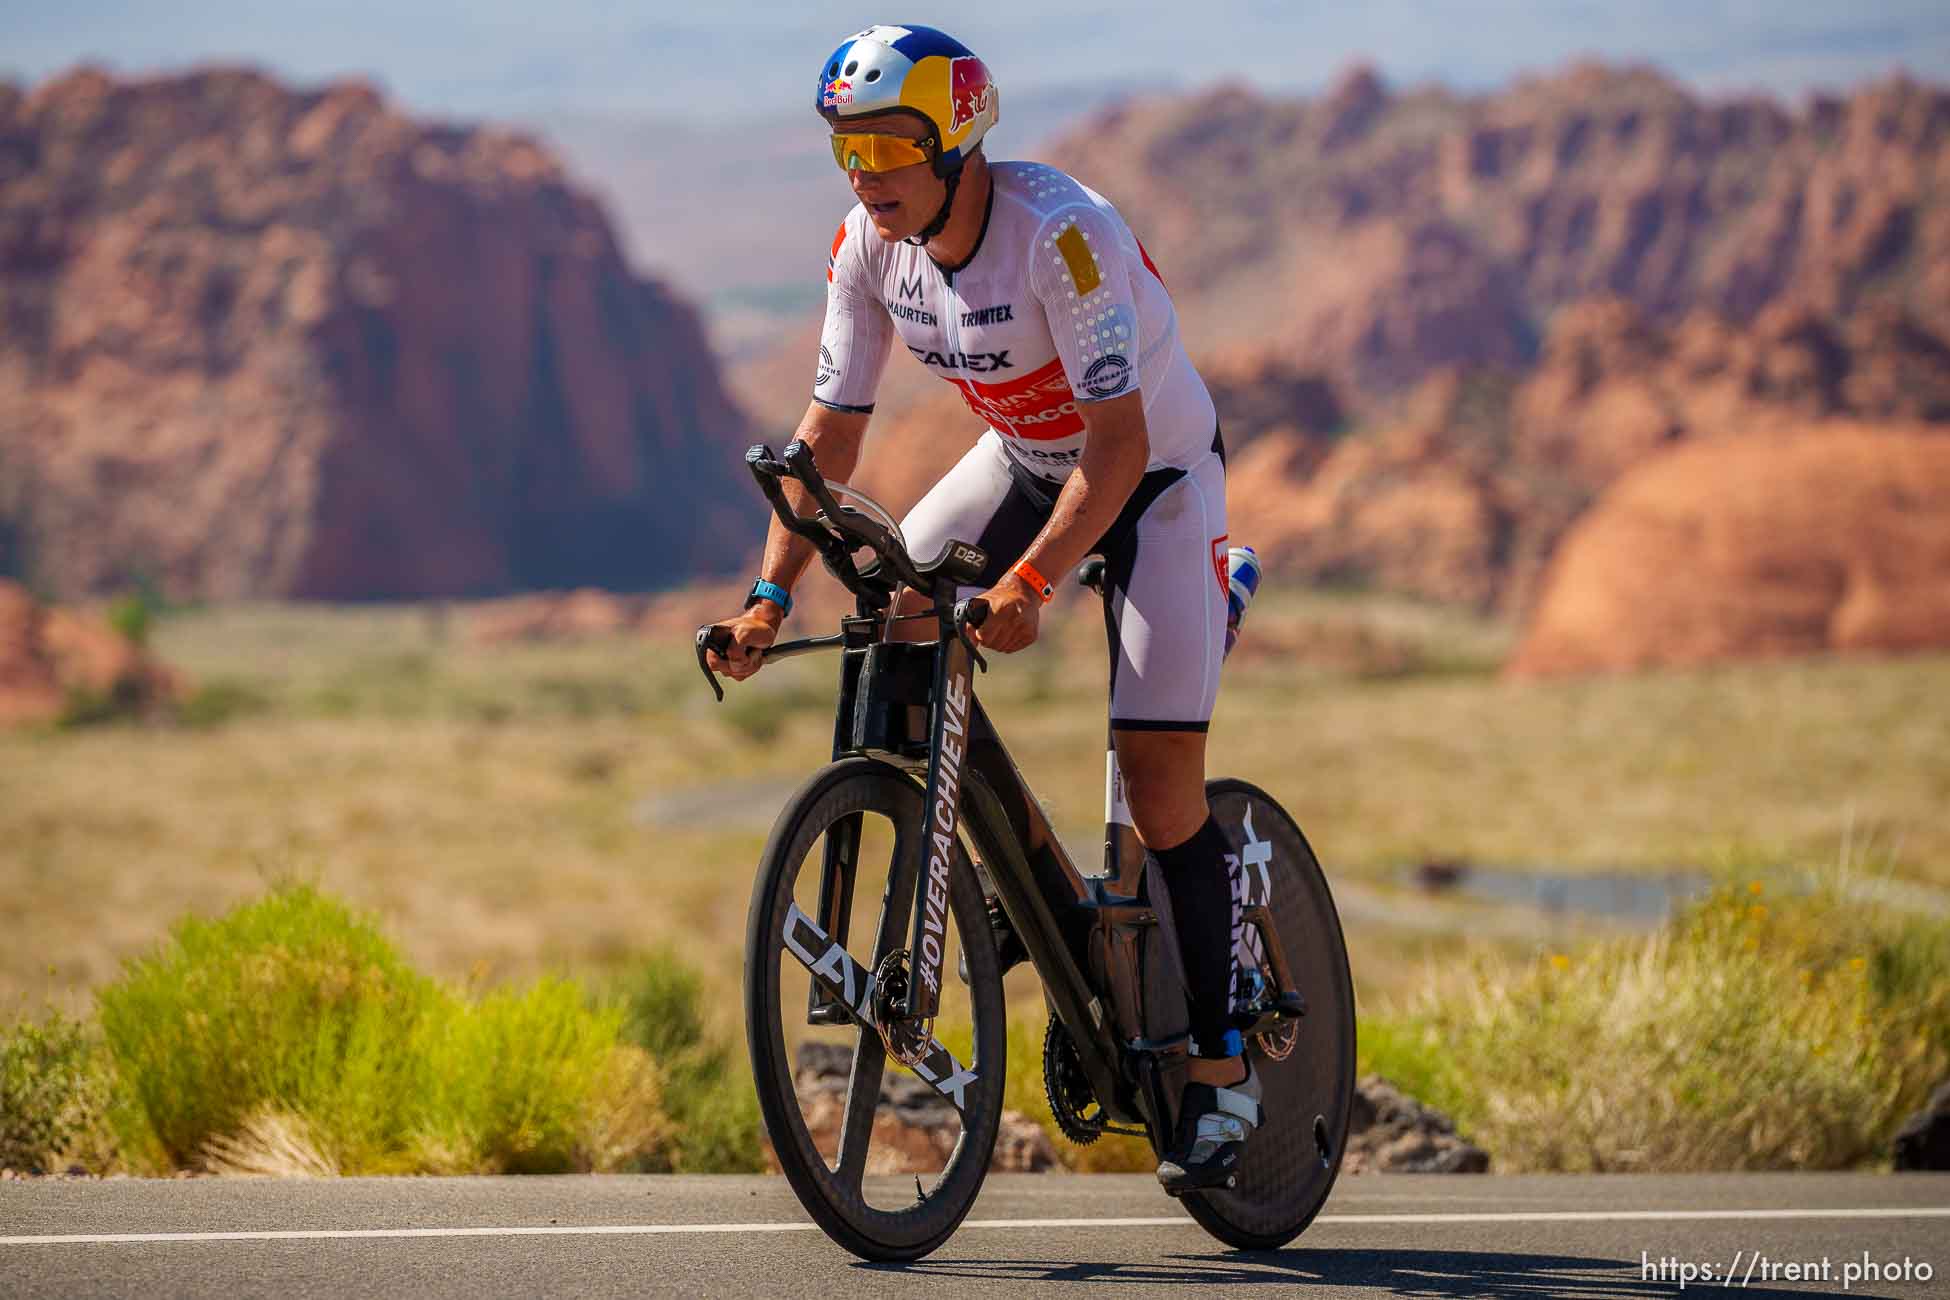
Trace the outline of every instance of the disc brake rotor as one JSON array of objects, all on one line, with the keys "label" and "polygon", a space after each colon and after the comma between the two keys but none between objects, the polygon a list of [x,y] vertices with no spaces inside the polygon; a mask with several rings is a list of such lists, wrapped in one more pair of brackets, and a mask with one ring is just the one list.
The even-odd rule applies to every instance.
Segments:
[{"label": "disc brake rotor", "polygon": [[934,1018],[919,1020],[906,1015],[903,1009],[909,984],[908,949],[899,949],[887,954],[876,968],[873,1013],[875,1027],[889,1056],[911,1069],[924,1064],[932,1049]]},{"label": "disc brake rotor", "polygon": [[1266,1057],[1273,1061],[1283,1061],[1291,1055],[1297,1045],[1299,1036],[1299,1024],[1297,1020],[1284,1020],[1275,1029],[1255,1035],[1255,1040]]}]

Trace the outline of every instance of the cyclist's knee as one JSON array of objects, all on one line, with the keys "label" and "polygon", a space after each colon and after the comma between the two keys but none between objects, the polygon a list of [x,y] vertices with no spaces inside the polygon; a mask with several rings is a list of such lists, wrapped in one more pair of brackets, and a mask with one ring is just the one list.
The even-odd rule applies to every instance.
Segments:
[{"label": "cyclist's knee", "polygon": [[1208,814],[1204,791],[1205,735],[1191,732],[1118,730],[1114,733],[1120,771],[1124,780],[1126,800],[1140,838],[1149,847],[1170,847],[1183,842],[1199,829]]}]

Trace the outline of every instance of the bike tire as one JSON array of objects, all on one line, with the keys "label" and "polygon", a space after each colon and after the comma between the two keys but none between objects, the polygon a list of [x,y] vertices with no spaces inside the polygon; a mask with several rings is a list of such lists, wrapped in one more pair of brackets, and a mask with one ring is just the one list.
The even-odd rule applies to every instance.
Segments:
[{"label": "bike tire", "polygon": [[[912,1262],[939,1248],[966,1216],[984,1181],[999,1128],[1005,1079],[1006,1039],[1003,983],[980,888],[965,852],[957,842],[946,888],[954,940],[967,955],[973,1050],[959,1137],[930,1192],[914,1177],[915,1200],[891,1211],[869,1203],[865,1184],[873,1111],[856,1120],[851,1089],[879,1098],[882,1074],[892,1065],[876,1032],[853,1026],[853,1072],[834,1165],[819,1151],[802,1111],[784,1031],[789,1017],[805,1018],[804,1000],[781,997],[781,963],[805,960],[789,954],[785,934],[799,876],[830,826],[865,815],[890,822],[894,845],[876,933],[849,935],[847,951],[872,972],[888,952],[905,946],[911,914],[915,868],[900,869],[908,846],[925,832],[924,793],[908,775],[878,760],[855,757],[836,761],[810,777],[781,810],[762,856],[748,916],[745,992],[747,1038],[761,1113],[777,1162],[808,1214],[837,1244],[863,1259],[879,1262]],[[958,979],[952,953],[943,965],[948,982]],[[849,1131],[860,1135],[857,1148],[846,1138]]]},{"label": "bike tire", "polygon": [[1265,860],[1273,885],[1269,909],[1297,986],[1309,1005],[1292,1052],[1283,1060],[1271,1060],[1256,1038],[1247,1042],[1263,1087],[1263,1123],[1245,1147],[1236,1188],[1190,1193],[1181,1198],[1190,1215],[1214,1237],[1241,1250],[1279,1249],[1305,1230],[1327,1199],[1342,1164],[1355,1089],[1355,1007],[1345,942],[1326,877],[1299,826],[1269,794],[1245,781],[1229,778],[1207,782],[1208,801],[1246,871],[1252,859]]}]

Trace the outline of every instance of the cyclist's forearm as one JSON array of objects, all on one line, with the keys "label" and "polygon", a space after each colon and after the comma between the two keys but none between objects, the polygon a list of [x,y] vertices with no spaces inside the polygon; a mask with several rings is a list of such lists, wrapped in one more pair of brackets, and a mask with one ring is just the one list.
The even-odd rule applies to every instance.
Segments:
[{"label": "cyclist's forearm", "polygon": [[1075,567],[1116,520],[1142,478],[1149,460],[1148,438],[1139,404],[1132,419],[1128,412],[1100,427],[1093,427],[1077,467],[1063,487],[1047,524],[1022,556],[1052,583]]}]

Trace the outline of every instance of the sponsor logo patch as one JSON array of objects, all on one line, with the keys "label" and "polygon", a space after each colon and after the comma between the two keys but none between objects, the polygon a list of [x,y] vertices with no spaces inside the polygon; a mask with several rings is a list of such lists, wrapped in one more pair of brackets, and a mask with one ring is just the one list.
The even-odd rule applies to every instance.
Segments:
[{"label": "sponsor logo patch", "polygon": [[971,310],[961,314],[961,325],[965,328],[983,327],[1013,321],[1013,304],[1005,304],[991,307]]},{"label": "sponsor logo patch", "polygon": [[937,317],[932,313],[896,301],[890,298],[885,301],[885,305],[890,315],[896,318],[908,320],[927,327],[938,327]]},{"label": "sponsor logo patch", "polygon": [[1073,437],[1085,429],[1060,359],[1054,359],[1030,374],[1002,382],[993,383],[950,377],[973,412],[996,430],[1008,437],[1050,441]]},{"label": "sponsor logo patch", "polygon": [[1078,227],[1071,225],[1056,237],[1055,245],[1079,297],[1085,297],[1100,286],[1102,277],[1087,241]]},{"label": "sponsor logo patch", "polygon": [[909,344],[909,351],[925,364],[939,369],[959,369],[974,372],[991,372],[1015,368],[1008,359],[1009,351],[973,353],[953,352],[946,353],[915,347]]},{"label": "sponsor logo patch", "polygon": [[1121,354],[1111,353],[1095,359],[1086,370],[1084,378],[1085,392],[1095,399],[1109,398],[1123,392],[1130,387],[1131,369],[1129,361]]},{"label": "sponsor logo patch", "polygon": [[822,387],[830,381],[838,376],[839,372],[832,359],[831,353],[825,345],[821,344],[819,348],[820,362],[814,383],[816,388]]},{"label": "sponsor logo patch", "polygon": [[826,83],[821,98],[822,107],[834,107],[853,103],[852,82],[844,78],[836,78]]},{"label": "sponsor logo patch", "polygon": [[974,57],[955,57],[950,62],[950,93],[951,101],[950,134],[961,130],[989,108],[994,93],[989,71],[979,59]]}]

